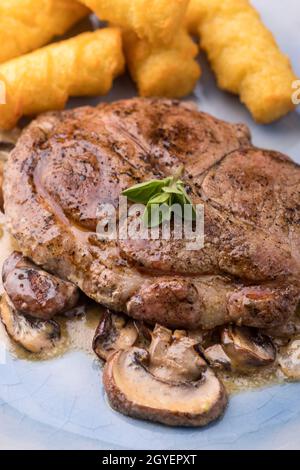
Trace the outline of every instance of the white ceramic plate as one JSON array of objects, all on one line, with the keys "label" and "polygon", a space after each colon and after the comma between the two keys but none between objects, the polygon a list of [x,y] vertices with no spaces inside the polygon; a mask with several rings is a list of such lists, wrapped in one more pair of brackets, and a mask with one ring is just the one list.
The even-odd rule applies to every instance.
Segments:
[{"label": "white ceramic plate", "polygon": [[[232,398],[224,419],[204,429],[173,429],[127,418],[111,410],[106,402],[102,388],[98,361],[91,356],[79,351],[70,352],[59,358],[44,362],[31,362],[15,358],[8,353],[4,358],[0,351],[0,392],[0,449],[9,449],[187,449],[300,449],[300,384],[287,384],[240,394]],[[214,79],[203,59],[204,75],[192,98],[202,109],[228,121],[247,123],[251,129],[254,143],[259,146],[283,151],[300,163],[300,115],[299,110],[272,126],[256,126],[245,108],[233,97],[218,90]],[[252,0],[262,15],[265,22],[274,32],[281,47],[292,59],[296,71],[300,77],[300,9],[299,0]],[[129,79],[123,77],[117,81],[112,92],[103,100],[107,101],[134,96],[135,90]],[[86,104],[86,100],[71,101],[70,106]],[[92,100],[93,105],[100,100]]]}]

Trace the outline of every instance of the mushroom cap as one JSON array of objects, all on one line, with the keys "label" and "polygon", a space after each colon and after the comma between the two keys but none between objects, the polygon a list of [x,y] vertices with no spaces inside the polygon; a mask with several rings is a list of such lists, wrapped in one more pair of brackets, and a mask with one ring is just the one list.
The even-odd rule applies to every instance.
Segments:
[{"label": "mushroom cap", "polygon": [[227,403],[227,395],[223,385],[209,368],[202,372],[199,380],[190,382],[186,381],[179,382],[161,379],[152,374],[148,368],[150,356],[146,350],[134,347],[128,350],[118,351],[110,357],[104,368],[103,380],[108,399],[113,408],[125,414],[136,418],[149,420],[172,426],[203,426],[218,418],[225,410]]},{"label": "mushroom cap", "polygon": [[230,370],[232,366],[230,358],[228,357],[223,348],[222,345],[218,344],[214,344],[203,351],[203,354],[205,358],[208,362],[209,364],[212,368]]},{"label": "mushroom cap", "polygon": [[231,360],[233,368],[241,371],[257,367],[268,366],[274,362],[276,358],[276,349],[271,340],[268,336],[264,335],[258,330],[254,328],[242,327],[234,325],[230,325],[224,328],[221,335],[222,347],[226,354]]},{"label": "mushroom cap", "polygon": [[95,334],[93,341],[93,349],[98,357],[106,361],[111,354],[121,349],[126,349],[134,345],[138,339],[139,333],[136,325],[134,321],[126,317],[125,315],[113,313],[107,309],[97,328]]},{"label": "mushroom cap", "polygon": [[7,259],[3,265],[2,274],[4,288],[17,310],[25,315],[27,315],[44,320],[50,319],[57,314],[64,312],[72,308],[77,304],[79,297],[79,289],[72,283],[63,280],[43,270],[28,259],[18,252],[13,252]]},{"label": "mushroom cap", "polygon": [[60,326],[53,320],[44,321],[24,316],[17,311],[6,293],[1,297],[0,306],[0,313],[1,319],[10,337],[15,341],[24,347],[27,351],[35,353],[40,353],[47,350],[52,349],[60,338]]},{"label": "mushroom cap", "polygon": [[285,376],[291,380],[300,380],[300,335],[290,342],[288,346],[281,348],[278,360],[281,369]]}]

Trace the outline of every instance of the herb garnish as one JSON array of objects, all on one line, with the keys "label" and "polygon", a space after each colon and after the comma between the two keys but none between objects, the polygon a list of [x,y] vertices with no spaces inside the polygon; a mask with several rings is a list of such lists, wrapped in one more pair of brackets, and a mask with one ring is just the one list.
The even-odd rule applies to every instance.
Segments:
[{"label": "herb garnish", "polygon": [[123,191],[122,194],[127,197],[130,201],[146,205],[146,208],[143,217],[144,224],[148,227],[154,227],[170,219],[172,214],[171,207],[173,205],[178,204],[184,209],[185,205],[192,205],[192,219],[196,219],[196,211],[192,202],[186,192],[184,183],[180,178],[183,172],[183,167],[180,167],[178,171],[172,176],[159,180],[156,179],[135,185]]}]

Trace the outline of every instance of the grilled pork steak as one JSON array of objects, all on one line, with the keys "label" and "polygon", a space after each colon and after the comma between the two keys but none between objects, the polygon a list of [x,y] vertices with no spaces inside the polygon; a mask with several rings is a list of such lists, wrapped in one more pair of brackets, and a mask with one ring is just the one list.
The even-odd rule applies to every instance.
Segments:
[{"label": "grilled pork steak", "polygon": [[[135,99],[108,104],[42,115],[25,130],[11,156],[6,170],[4,188],[5,209],[13,235],[17,238],[22,252],[43,268],[75,283],[89,296],[112,309],[128,313],[132,317],[174,328],[211,328],[229,321],[256,327],[272,327],[283,324],[294,312],[299,299],[300,263],[300,168],[287,157],[276,152],[257,149],[251,145],[249,132],[245,126],[228,124],[178,102],[159,99]],[[170,175],[184,163],[186,189],[195,204],[203,203],[205,207],[205,244],[202,250],[188,251],[184,240],[132,240],[100,241],[95,234],[97,204],[109,202],[117,206],[121,191],[137,183]]]}]

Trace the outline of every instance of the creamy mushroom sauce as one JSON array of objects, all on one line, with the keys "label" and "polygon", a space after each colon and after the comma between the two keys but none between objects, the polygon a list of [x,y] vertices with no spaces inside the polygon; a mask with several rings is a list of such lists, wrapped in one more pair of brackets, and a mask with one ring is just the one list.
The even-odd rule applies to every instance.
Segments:
[{"label": "creamy mushroom sauce", "polygon": [[[80,350],[93,356],[92,343],[93,337],[101,317],[104,312],[104,308],[95,304],[87,308],[87,315],[75,318],[55,317],[61,326],[62,336],[56,347],[47,352],[39,354],[35,354],[27,352],[20,346],[13,342],[7,335],[4,327],[0,321],[0,340],[15,357],[34,361],[41,360],[46,360],[58,357],[70,350]],[[236,374],[229,372],[218,372],[218,376],[222,379],[227,389],[230,394],[236,393],[245,390],[262,387],[277,383],[282,383],[288,379],[282,372],[279,366],[277,364],[263,369],[258,369],[249,375]],[[5,224],[5,217],[0,213],[0,268],[2,271],[2,264],[12,251],[18,249],[17,243],[11,237]],[[2,282],[0,279],[0,294],[3,290]],[[299,358],[299,368],[300,366],[300,356]]]}]

